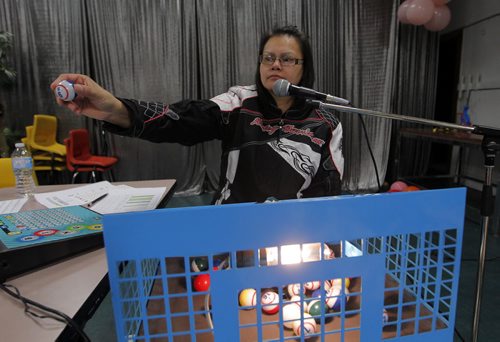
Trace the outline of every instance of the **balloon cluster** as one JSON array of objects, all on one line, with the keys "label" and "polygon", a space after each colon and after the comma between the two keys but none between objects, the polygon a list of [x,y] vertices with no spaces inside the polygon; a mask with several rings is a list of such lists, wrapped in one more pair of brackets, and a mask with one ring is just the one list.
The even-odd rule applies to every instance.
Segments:
[{"label": "balloon cluster", "polygon": [[439,31],[445,28],[449,23],[451,19],[451,12],[446,4],[451,0],[405,0],[400,6],[397,13],[398,19],[402,24],[424,25],[425,28],[431,31]]}]

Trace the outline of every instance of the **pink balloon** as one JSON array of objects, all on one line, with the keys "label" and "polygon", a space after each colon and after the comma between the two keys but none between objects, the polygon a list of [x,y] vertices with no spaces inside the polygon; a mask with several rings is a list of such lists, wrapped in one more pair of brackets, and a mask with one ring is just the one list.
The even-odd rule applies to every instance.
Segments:
[{"label": "pink balloon", "polygon": [[430,21],[434,13],[434,4],[432,0],[414,0],[408,8],[406,12],[406,16],[409,22],[415,25],[422,25]]},{"label": "pink balloon", "polygon": [[397,16],[399,21],[404,24],[408,24],[410,23],[408,20],[406,15],[407,11],[407,10],[410,5],[414,0],[406,0],[400,5],[398,9]]},{"label": "pink balloon", "polygon": [[442,6],[449,2],[449,0],[433,0],[433,1],[436,7],[437,6]]},{"label": "pink balloon", "polygon": [[439,31],[443,29],[450,23],[451,17],[451,12],[448,7],[449,6],[443,5],[445,6],[439,6],[435,7],[433,16],[431,20],[424,25],[425,28],[431,31]]}]

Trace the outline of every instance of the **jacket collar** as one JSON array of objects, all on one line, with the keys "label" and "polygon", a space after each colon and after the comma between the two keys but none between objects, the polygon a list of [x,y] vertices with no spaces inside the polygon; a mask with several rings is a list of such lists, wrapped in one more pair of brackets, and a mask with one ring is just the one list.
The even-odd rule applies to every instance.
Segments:
[{"label": "jacket collar", "polygon": [[257,84],[258,103],[260,111],[265,119],[277,119],[281,118],[292,119],[302,119],[308,116],[310,112],[314,107],[304,99],[300,98],[294,98],[294,102],[288,111],[284,113],[279,109],[275,100],[268,90],[264,88],[261,84]]}]

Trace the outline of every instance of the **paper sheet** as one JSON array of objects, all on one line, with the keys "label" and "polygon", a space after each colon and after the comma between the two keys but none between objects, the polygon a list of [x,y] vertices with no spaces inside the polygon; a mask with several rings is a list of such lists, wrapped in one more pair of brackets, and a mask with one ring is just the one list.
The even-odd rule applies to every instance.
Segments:
[{"label": "paper sheet", "polygon": [[132,188],[117,188],[110,191],[106,197],[89,208],[101,214],[117,213],[137,211],[153,210],[158,206],[161,201],[166,190],[166,187],[144,188]]},{"label": "paper sheet", "polygon": [[45,193],[35,194],[34,196],[37,201],[48,208],[54,208],[77,205],[84,205],[89,203],[105,194],[109,193],[113,189],[117,187],[106,181],[101,181],[103,182],[94,183],[87,185],[70,189]]},{"label": "paper sheet", "polygon": [[0,201],[0,214],[4,214],[13,213],[19,212],[19,211],[22,207],[28,200],[28,198],[24,197],[26,198],[23,198],[11,200]]}]

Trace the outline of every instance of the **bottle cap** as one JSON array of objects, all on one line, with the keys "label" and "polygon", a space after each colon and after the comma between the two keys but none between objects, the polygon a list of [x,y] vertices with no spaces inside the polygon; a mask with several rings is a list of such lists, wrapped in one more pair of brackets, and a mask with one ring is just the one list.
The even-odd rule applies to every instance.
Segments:
[{"label": "bottle cap", "polygon": [[64,101],[72,101],[77,95],[75,91],[72,83],[66,80],[64,80],[59,83],[55,89],[55,93],[58,97]]},{"label": "bottle cap", "polygon": [[21,142],[19,143],[15,143],[15,147],[18,148],[25,147],[25,144]]}]

